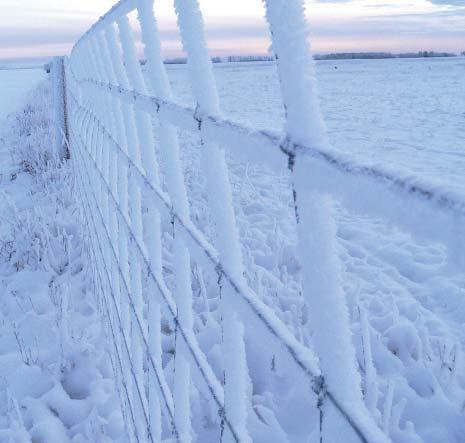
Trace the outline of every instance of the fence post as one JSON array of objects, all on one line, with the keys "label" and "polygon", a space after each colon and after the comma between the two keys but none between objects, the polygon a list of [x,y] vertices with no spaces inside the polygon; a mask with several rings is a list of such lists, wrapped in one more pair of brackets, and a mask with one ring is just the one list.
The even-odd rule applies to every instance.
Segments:
[{"label": "fence post", "polygon": [[68,138],[66,111],[65,76],[64,63],[64,56],[58,56],[53,58],[51,67],[53,95],[53,99],[54,135],[54,153],[62,160],[69,157],[69,153],[67,148],[66,141]]}]

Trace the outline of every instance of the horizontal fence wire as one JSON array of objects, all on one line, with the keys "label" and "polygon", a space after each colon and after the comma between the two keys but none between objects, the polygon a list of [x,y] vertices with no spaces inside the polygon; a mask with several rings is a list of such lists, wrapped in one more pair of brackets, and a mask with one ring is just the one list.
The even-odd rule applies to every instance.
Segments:
[{"label": "horizontal fence wire", "polygon": [[[90,110],[86,109],[78,104],[75,97],[71,95],[74,104],[82,114],[85,114],[110,142],[115,155],[123,158],[137,175],[144,186],[148,187],[163,207],[170,220],[173,216],[185,230],[186,235],[190,237],[197,247],[210,262],[212,267],[225,277],[225,281],[238,293],[261,321],[266,325],[268,329],[285,347],[298,366],[306,372],[310,377],[313,386],[322,386],[326,395],[352,427],[356,430],[363,442],[373,441],[365,438],[357,423],[357,418],[353,419],[352,414],[338,401],[336,396],[324,385],[324,380],[315,364],[315,358],[308,349],[295,339],[291,333],[281,334],[288,329],[277,316],[265,305],[257,297],[250,288],[246,290],[236,283],[217,258],[218,254],[199,231],[191,223],[184,220],[172,211],[172,206],[167,196],[149,181],[146,176],[111,136],[102,123]],[[131,227],[121,210],[107,183],[98,169],[99,180],[103,183],[115,209],[127,228],[129,236],[137,245],[138,250],[147,268],[148,275],[155,280],[161,293],[165,295],[165,302],[171,311],[173,321],[179,326],[177,321],[175,304],[164,284],[159,281],[151,269],[148,258],[144,256],[142,245],[138,244],[134,234],[130,231]],[[223,395],[219,394],[221,388],[218,382],[212,382],[214,375],[211,375],[209,389],[219,408],[224,409]],[[81,156],[81,149],[85,149],[85,144],[82,139],[74,139],[74,145]],[[192,347],[191,351],[193,359],[199,361],[206,361],[204,356],[199,357],[197,353],[198,345]],[[112,240],[106,231],[106,239],[110,248]],[[199,368],[203,374],[208,373],[212,374],[211,370],[203,370],[200,363]],[[187,333],[181,330],[185,340],[188,341]],[[125,291],[130,298],[130,290],[125,287]],[[97,169],[94,159],[91,168]],[[142,331],[141,322],[138,322],[140,331]],[[129,300],[132,309],[134,309],[131,299]],[[86,155],[90,155],[86,150]]]},{"label": "horizontal fence wire", "polygon": [[[113,305],[113,310],[109,308],[107,293],[100,273],[96,271],[96,276],[100,291],[103,299],[112,337],[112,341],[117,359],[118,367],[120,374],[123,374],[123,368],[122,359],[116,344],[118,340],[116,337],[115,330],[119,330],[123,339],[124,347],[127,356],[127,360],[131,368],[131,374],[135,382],[137,383],[133,366],[132,367],[131,356],[127,339],[124,333],[121,319],[118,312],[118,304],[116,300],[111,278],[108,266],[105,262],[103,251],[104,247],[111,247],[113,261],[117,261],[114,250],[108,236],[108,232],[101,212],[93,194],[88,191],[83,191],[83,189],[90,189],[83,184],[87,181],[88,185],[92,186],[87,166],[81,166],[76,174],[79,180],[79,192],[84,205],[85,219],[87,230],[93,238],[92,244],[97,247],[92,249],[92,252],[95,262],[101,262]],[[170,418],[173,419],[173,410],[172,401],[169,401],[170,394],[166,392],[168,390],[158,376],[157,382],[163,395],[167,411]],[[122,382],[126,395],[130,410],[130,416],[134,429],[135,427],[134,413],[131,406],[127,386],[123,378]],[[107,235],[106,239],[100,239],[96,220],[93,214],[98,214],[98,219],[102,228]],[[78,154],[81,165],[85,165],[85,159],[81,156],[83,152],[79,148],[72,151]],[[78,144],[76,138],[76,134],[71,129],[71,141],[76,148]],[[149,434],[150,441],[153,441],[150,432],[150,428],[147,416],[144,416]],[[142,395],[143,387],[137,385],[138,395],[142,403]],[[128,295],[131,308],[134,309],[129,290],[125,286],[125,291]],[[112,323],[116,314],[117,327]],[[154,368],[157,377],[159,368]],[[121,277],[123,273],[117,264]],[[84,175],[83,171],[85,171],[86,180],[84,180]],[[100,255],[97,261],[97,251]],[[140,441],[138,436],[136,435],[137,441]],[[93,205],[89,202],[93,199]],[[109,314],[114,311],[115,314]]]},{"label": "horizontal fence wire", "polygon": [[[271,333],[286,346],[288,352],[300,367],[309,375],[314,386],[321,386],[324,382],[317,368],[311,367],[308,362],[314,357],[309,355],[305,360],[305,354],[309,353],[308,349],[303,347],[296,339],[290,344],[285,343],[293,336],[287,337],[280,336],[279,331],[285,330],[286,326],[271,312],[264,313],[259,311],[254,311],[258,318],[265,323]],[[222,269],[221,263],[214,258],[217,255],[211,253],[211,248],[204,248],[203,251],[210,260],[214,269],[221,273],[236,292],[244,298],[246,302],[251,299],[242,292],[240,287],[235,282],[227,272]],[[338,401],[331,391],[325,388],[325,394],[352,426],[353,425],[356,429],[357,425],[352,419],[350,415]],[[216,389],[210,386],[211,392],[217,402],[218,406],[222,408],[224,407],[223,403],[219,400],[222,396],[218,395],[219,388]],[[144,180],[144,184],[149,186],[153,192],[157,192],[146,178],[143,173],[139,171],[139,175]],[[100,130],[110,139],[112,138],[103,128],[97,118],[93,117],[94,122],[98,125]],[[147,258],[143,257],[150,276],[157,279],[151,270]],[[199,345],[191,347],[191,352],[194,360],[199,360],[195,349]],[[111,190],[99,171],[100,179],[104,183],[107,192],[111,195]],[[118,150],[121,155],[126,155],[122,149],[112,140],[113,147]],[[170,213],[180,222],[183,227],[187,225],[176,213]],[[117,205],[115,198],[112,194],[112,199],[116,209],[121,217],[124,217]],[[127,156],[126,159],[135,170],[137,168]],[[166,209],[171,210],[169,203],[165,200]],[[177,318],[173,312],[173,319],[179,327]],[[139,252],[143,256],[142,246],[138,245]],[[262,310],[269,310],[269,308],[262,304]],[[187,340],[185,331],[181,330],[185,339]],[[134,234],[130,232],[131,238],[135,240]],[[202,369],[200,364],[199,366],[200,372],[205,373]],[[95,161],[91,167],[97,168]],[[257,297],[255,303],[261,304]],[[130,229],[129,224],[125,221],[128,229]],[[188,231],[188,235],[192,235],[192,231]],[[366,441],[361,433],[362,441]],[[159,197],[162,191],[158,191]],[[204,355],[200,358],[204,361]],[[128,296],[130,292],[126,289]],[[88,115],[92,114],[87,110]],[[84,146],[81,139],[81,146]],[[111,241],[109,237],[107,233],[108,240]],[[200,239],[196,239],[200,244]],[[203,243],[207,243],[205,239]]]},{"label": "horizontal fence wire", "polygon": [[[172,212],[170,203],[165,199],[163,203],[170,216],[176,218],[186,231],[186,235],[192,235],[198,246],[210,261],[213,269],[220,273],[236,292],[243,297],[255,314],[267,327],[272,334],[285,345],[289,353],[299,366],[312,378],[312,383],[321,384],[321,376],[313,362],[314,356],[290,334],[286,337],[281,336],[280,332],[286,327],[279,318],[274,316],[270,309],[257,298],[252,305],[250,295],[244,293],[234,280],[222,267],[211,247],[206,246],[207,241],[194,235],[194,227],[190,227],[178,215]],[[101,172],[93,159],[91,159],[91,168],[97,171],[100,180],[105,187],[118,215],[123,221],[130,237],[136,244],[141,258],[146,266],[147,273],[156,283],[160,291],[176,325],[180,327],[176,313],[176,309],[169,294],[168,290],[153,272],[148,259],[144,254],[142,245],[139,244],[117,202]],[[224,407],[221,388],[208,368],[205,357],[200,353],[198,344],[193,344],[194,338],[180,328],[181,332],[185,341],[190,348],[193,359],[197,362],[199,369],[209,385],[210,392],[220,408]],[[73,136],[72,140],[79,156],[83,152],[90,156],[88,151],[82,151],[85,147],[84,141],[71,130]],[[91,112],[81,108],[81,112],[91,118],[101,131],[111,140],[111,136],[107,133],[96,117],[91,115]],[[162,193],[154,188],[139,169],[138,175],[156,196],[162,199]],[[344,416],[344,410],[333,397],[329,390],[327,394],[341,411]],[[113,139],[113,148],[119,150],[114,154],[126,155]],[[105,231],[108,246],[112,248],[110,235]],[[127,156],[125,158],[135,171],[138,169]],[[130,297],[130,290],[125,286],[125,293]],[[140,332],[143,338],[141,322],[138,322]],[[133,301],[129,299],[130,305],[134,312]],[[103,218],[99,209],[96,210],[99,216]],[[149,353],[148,357],[154,365]]]},{"label": "horizontal fence wire", "polygon": [[[205,357],[200,350],[195,338],[189,333],[183,330],[178,321],[175,306],[171,300],[168,290],[155,274],[151,268],[149,260],[145,255],[143,251],[143,246],[138,243],[130,225],[119,207],[117,202],[95,161],[85,147],[84,141],[71,130],[72,135],[72,140],[80,157],[84,151],[92,163],[85,166],[95,170],[101,183],[105,186],[105,190],[111,198],[111,200],[119,217],[123,222],[131,239],[136,245],[141,258],[146,266],[146,271],[150,278],[154,280],[158,287],[159,293],[164,296],[164,300],[176,325],[180,330],[182,336],[190,350],[193,359],[196,363],[211,393],[219,408],[224,408],[224,402],[221,388],[208,364]],[[135,312],[134,304],[131,298],[131,294],[129,289],[125,284],[125,292],[127,295],[129,304],[135,315],[141,338],[148,350],[148,344],[143,333],[142,322]],[[112,246],[112,241],[108,232],[105,227],[106,244],[112,251],[113,256],[115,256],[115,252]],[[96,203],[95,207],[100,219],[101,224],[104,225],[103,216]],[[156,373],[157,371],[152,356],[148,352],[148,358]],[[172,411],[173,408],[167,405],[171,402],[166,401],[168,411]],[[164,387],[166,391],[170,388]],[[227,419],[225,424],[229,425]],[[117,270],[122,273],[120,268]]]},{"label": "horizontal fence wire", "polygon": [[[261,305],[257,297],[248,287],[244,288],[242,283],[235,280],[218,258],[218,254],[200,233],[196,231],[192,224],[183,219],[174,211],[171,202],[153,184],[112,137],[110,132],[105,129],[105,125],[89,110],[80,105],[80,99],[68,91],[68,95],[74,102],[72,106],[77,107],[74,117],[79,113],[84,114],[79,117],[92,122],[92,135],[97,132],[97,137],[103,136],[100,142],[108,149],[112,147],[114,152],[107,155],[116,155],[118,163],[122,157],[133,174],[136,170],[138,178],[159,198],[159,203],[185,232],[212,264],[219,275],[224,277],[233,291],[242,296],[254,313],[284,345],[294,360],[311,378],[313,382],[336,407],[360,437],[361,441],[371,441],[365,437],[364,426],[358,423],[359,419],[353,417],[327,388],[323,388],[324,384],[323,379],[314,363],[313,355],[288,333],[285,326],[265,305]],[[177,328],[188,347],[190,352],[220,409],[223,423],[228,427],[235,441],[241,441],[239,434],[229,420],[222,395],[222,389],[200,349],[195,343],[195,337],[189,337],[190,333],[184,330],[177,318],[177,310],[172,299],[151,268],[149,259],[144,255],[144,247],[139,242],[139,238],[131,229],[131,224],[121,209],[103,172],[98,166],[98,162],[86,148],[86,143],[71,127],[72,143],[81,156],[85,152],[89,157],[89,164],[82,160],[82,168],[94,168],[97,176],[94,186],[99,182],[105,195],[107,208],[113,205],[120,225],[126,229],[129,240],[136,245],[139,256],[146,266],[151,278],[155,280],[159,293],[164,297]],[[124,275],[118,263],[118,254],[114,251],[111,238],[105,224],[104,217],[96,200],[95,205],[108,241],[106,248],[111,248],[117,269],[137,325],[140,338],[153,368],[157,374],[153,359],[149,352],[142,322],[137,313]],[[107,276],[110,293],[114,295],[110,274],[106,266],[102,249],[99,242],[99,248],[102,256],[101,263]],[[70,65],[68,72],[74,75],[75,87],[79,91],[84,82],[78,79]],[[131,371],[135,387],[140,396],[141,388],[131,363]],[[194,113],[198,131],[202,131],[203,119]],[[147,428],[150,429],[150,423],[145,412],[144,401],[140,398],[141,409],[144,413]],[[107,311],[114,342],[115,340],[111,317],[115,315]],[[121,324],[122,319],[118,318],[126,349],[127,344]],[[156,112],[160,113],[162,105],[158,102]],[[131,402],[127,394],[127,400],[133,417]],[[124,371],[120,364],[120,374],[124,379]],[[137,437],[137,423],[132,423]],[[79,127],[78,118],[71,124]],[[114,296],[113,298],[116,313],[118,308]],[[97,241],[103,241],[96,234]],[[176,427],[173,422],[173,430],[177,432]],[[159,388],[163,387],[158,379]],[[89,186],[92,190],[92,184],[89,180]],[[106,89],[111,92],[111,86]],[[147,436],[151,439],[150,431]],[[119,95],[123,92],[120,88]],[[136,97],[134,92],[131,96]],[[171,408],[167,407],[169,413]]]},{"label": "horizontal fence wire", "polygon": [[[361,162],[334,150],[323,150],[315,147],[293,142],[272,131],[254,129],[228,119],[200,113],[195,109],[175,102],[163,100],[156,96],[141,94],[134,90],[126,89],[118,85],[104,82],[95,79],[86,78],[75,81],[82,85],[88,84],[100,90],[107,90],[114,96],[146,112],[151,113],[183,130],[192,131],[201,129],[203,124],[212,128],[211,137],[219,143],[232,150],[233,154],[251,161],[261,162],[273,167],[286,165],[285,161],[300,151],[310,158],[316,158],[320,159],[333,168],[354,177],[361,176],[382,184],[384,186],[429,203],[441,210],[448,212],[453,216],[465,218],[465,202],[460,196],[450,192],[445,192],[426,183],[422,183],[416,178],[402,175],[377,166],[366,165]],[[246,139],[245,147],[254,146],[256,153],[245,153],[244,143]]]},{"label": "horizontal fence wire", "polygon": [[[170,188],[164,192],[152,167],[155,163],[153,132],[146,116],[155,116],[172,149],[178,149],[176,132],[170,131],[179,129],[200,135],[203,150],[209,150],[219,166],[209,178],[219,184],[233,218],[230,227],[220,226],[232,246],[232,256],[238,243],[224,154],[216,145],[228,148],[246,161],[267,162],[272,166],[288,168],[295,177],[294,164],[315,159],[341,173],[355,177],[362,176],[400,194],[410,195],[433,206],[453,218],[465,218],[465,203],[459,198],[376,167],[361,165],[329,149],[295,142],[290,134],[283,138],[276,134],[244,127],[220,116],[206,56],[196,0],[179,0],[175,2],[184,45],[190,56],[190,63],[207,93],[205,98],[196,93],[197,107],[193,109],[175,103],[162,79],[154,78],[163,98],[147,94],[127,15],[137,9],[144,41],[152,55],[148,73],[164,75],[150,0],[122,0],[91,27],[76,44],[66,65],[69,147],[75,166],[94,265],[97,291],[100,295],[113,349],[112,361],[118,382],[123,413],[132,422],[128,429],[132,441],[157,441],[161,433],[156,409],[160,398],[163,415],[169,426],[164,435],[186,443],[192,441],[189,400],[191,383],[208,394],[218,410],[222,441],[252,442],[243,412],[251,403],[243,389],[248,375],[243,332],[244,326],[238,315],[243,309],[258,323],[308,380],[316,394],[322,423],[324,398],[329,401],[363,443],[389,442],[366,410],[340,396],[335,385],[328,385],[314,352],[295,338],[283,321],[262,301],[237,270],[242,266],[240,253],[235,262],[227,255],[229,245],[214,245],[195,225],[176,200],[187,190]],[[233,345],[238,356],[225,364],[223,377],[217,377],[198,341],[192,325],[192,294],[180,293],[178,283],[168,288],[152,246],[162,247],[160,225],[151,233],[146,229],[158,216],[173,227],[175,272],[184,271],[184,291],[190,292],[190,258],[217,275],[221,297],[223,338],[233,329],[239,331]],[[143,308],[146,304],[149,309],[159,303],[175,328],[174,380],[170,387],[161,362],[160,324],[149,325]],[[237,389],[243,394],[236,405],[229,400],[234,387],[226,384],[232,378],[238,382]],[[303,193],[296,180],[293,186],[297,217],[299,210],[296,203]],[[266,2],[270,25],[274,25],[272,0]],[[154,381],[157,387],[157,396],[149,396],[147,386]],[[169,171],[182,174],[174,159]],[[147,380],[144,360],[149,368],[154,379]],[[202,387],[190,373],[191,368],[200,376]],[[300,0],[292,0],[293,10],[299,12]],[[153,342],[160,348],[156,356],[151,351]],[[272,37],[279,40],[280,32],[279,27]],[[222,342],[224,353],[229,343]]]},{"label": "horizontal fence wire", "polygon": [[[201,232],[190,222],[185,220],[172,210],[172,206],[167,197],[161,190],[154,186],[106,130],[98,118],[85,108],[80,107],[80,111],[87,115],[110,142],[115,155],[124,157],[132,171],[136,173],[142,184],[147,187],[158,201],[161,208],[165,210],[169,219],[175,219],[183,229],[185,233],[195,245],[195,249],[201,252],[205,259],[207,259],[213,269],[226,279],[226,280],[248,305],[257,317],[266,324],[267,328],[284,344],[299,366],[313,376],[319,376],[318,370],[315,364],[316,357],[290,334],[282,334],[287,329],[279,318],[274,315],[270,308],[263,303],[250,288],[245,288],[233,278],[218,259],[218,254]],[[173,316],[175,315],[175,304],[166,287],[153,273],[150,268],[149,260],[145,256],[144,261],[150,274],[156,281],[162,294],[163,294]],[[120,216],[125,217],[118,206],[114,196],[111,197]],[[139,246],[139,251],[143,256],[142,246]],[[126,226],[130,229],[129,223],[125,220]],[[105,181],[108,192],[110,192],[108,185]],[[130,234],[134,239],[135,237],[131,232]]]}]

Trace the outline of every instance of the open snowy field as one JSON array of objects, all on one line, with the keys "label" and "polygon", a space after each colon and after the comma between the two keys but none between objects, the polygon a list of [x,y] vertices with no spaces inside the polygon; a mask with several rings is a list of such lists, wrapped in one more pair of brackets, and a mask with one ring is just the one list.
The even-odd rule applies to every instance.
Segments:
[{"label": "open snowy field", "polygon": [[[464,154],[465,126],[465,57],[453,58],[388,59],[382,60],[333,60],[316,62],[316,68],[322,108],[332,144],[337,148],[368,163],[390,166],[408,175],[415,174],[430,182],[444,185],[465,195],[465,158]],[[272,62],[215,64],[214,67],[224,114],[246,125],[262,129],[282,130],[284,117],[276,72]],[[186,65],[168,65],[173,87],[181,101],[191,104]]]},{"label": "open snowy field", "polygon": [[9,114],[15,111],[25,98],[27,92],[31,90],[42,80],[46,79],[46,72],[42,69],[0,69],[0,120],[2,120]]},{"label": "open snowy field", "polygon": [[[406,233],[386,221],[350,213],[336,203],[340,256],[344,270],[344,285],[349,305],[354,341],[368,405],[374,416],[395,442],[461,443],[465,434],[464,408],[465,404],[465,272],[453,261],[444,245],[417,239],[414,232]],[[463,150],[465,135],[465,58],[451,59],[421,59],[349,61],[326,61],[317,63],[321,102],[331,141],[336,148],[365,163],[381,165],[465,195],[465,156]],[[249,283],[288,325],[298,338],[311,344],[305,308],[301,307],[299,265],[295,262],[296,250],[295,225],[286,165],[281,173],[256,165],[244,165],[231,158],[231,172],[236,210]],[[276,75],[272,62],[214,65],[224,114],[246,125],[281,132],[283,124],[283,114]],[[208,232],[208,218],[205,214],[205,191],[198,155],[199,142],[186,133],[183,145],[186,173],[190,177],[191,209],[199,228]],[[271,381],[256,393],[265,399],[267,390],[274,393],[274,412],[285,430],[293,429],[291,441],[302,441],[309,431],[300,421],[294,423],[287,410],[295,392],[284,395]],[[179,100],[193,106],[185,66],[169,66],[171,80]],[[260,379],[251,366],[252,380]],[[372,350],[366,351],[370,339]]]}]

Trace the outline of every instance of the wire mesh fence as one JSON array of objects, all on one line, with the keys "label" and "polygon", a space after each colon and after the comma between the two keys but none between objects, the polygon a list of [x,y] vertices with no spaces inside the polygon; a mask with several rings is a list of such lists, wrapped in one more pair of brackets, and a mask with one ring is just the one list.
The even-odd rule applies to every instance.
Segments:
[{"label": "wire mesh fence", "polygon": [[[196,0],[175,0],[175,5],[183,46],[186,52],[196,106],[195,110],[175,103],[163,61],[156,19],[151,0],[122,0],[100,19],[76,44],[65,66],[69,149],[75,168],[91,246],[98,300],[107,322],[111,359],[127,431],[130,441],[195,441],[197,397],[213,411],[216,441],[252,442],[252,399],[247,340],[258,342],[293,365],[313,392],[319,441],[323,441],[322,427],[327,416],[336,416],[331,425],[345,424],[354,438],[364,442],[390,441],[375,423],[363,403],[335,251],[335,232],[327,227],[333,213],[321,193],[330,193],[351,207],[364,207],[383,215],[383,209],[370,204],[374,194],[366,191],[366,184],[392,208],[409,199],[415,209],[404,216],[401,223],[412,228],[426,215],[445,225],[444,232],[431,235],[446,241],[460,232],[465,205],[453,197],[378,169],[354,164],[329,149],[318,109],[302,1],[264,1],[281,83],[282,96],[286,111],[286,137],[249,129],[222,118],[215,81],[204,38],[202,16]],[[248,162],[286,165],[289,175],[289,198],[294,206],[303,279],[303,299],[315,313],[314,351],[295,337],[284,322],[264,303],[247,282],[235,214],[225,149],[231,150]],[[208,206],[217,233],[214,242],[192,222],[178,136],[179,129],[199,136],[203,170],[209,190]],[[218,370],[204,350],[195,324],[193,274],[207,270],[217,275],[222,368]],[[128,15],[136,9],[147,65],[144,77]],[[174,283],[167,284],[163,253],[164,235],[168,229],[170,238],[171,270]],[[169,365],[165,360],[164,339],[169,328],[175,341]],[[163,170],[156,153],[163,153]]]}]

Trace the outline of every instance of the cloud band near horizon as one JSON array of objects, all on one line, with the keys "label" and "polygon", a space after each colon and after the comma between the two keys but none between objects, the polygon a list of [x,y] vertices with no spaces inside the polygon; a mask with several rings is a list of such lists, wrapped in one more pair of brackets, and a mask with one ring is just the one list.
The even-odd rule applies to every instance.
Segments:
[{"label": "cloud band near horizon", "polygon": [[[418,8],[405,7],[393,0],[319,0],[308,5],[312,34],[313,52],[374,51],[403,52],[425,50],[465,51],[465,31],[463,27],[465,16],[465,0],[433,0],[429,3],[424,0],[412,0],[418,3]],[[68,52],[81,34],[91,25],[95,18],[92,13],[70,8],[69,12],[52,8],[38,12],[25,11],[23,21],[20,11],[15,14],[16,20],[8,21],[0,18],[0,58],[47,57]],[[268,31],[264,20],[258,13],[244,16],[214,17],[206,16],[206,35],[212,55],[267,53],[269,45]],[[181,55],[180,41],[174,16],[160,18],[160,30],[165,56],[172,57]],[[333,3],[345,3],[344,7],[340,5],[334,13],[331,8]]]}]

